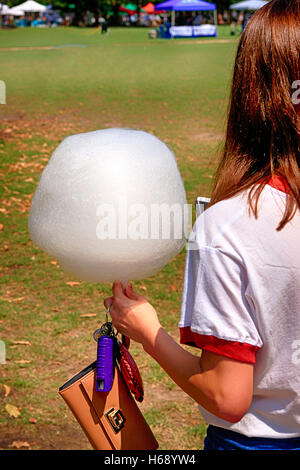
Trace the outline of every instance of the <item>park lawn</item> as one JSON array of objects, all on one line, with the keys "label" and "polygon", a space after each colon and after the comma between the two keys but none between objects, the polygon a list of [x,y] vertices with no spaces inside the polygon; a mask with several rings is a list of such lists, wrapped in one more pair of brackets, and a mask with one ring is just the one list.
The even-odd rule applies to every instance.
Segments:
[{"label": "park lawn", "polygon": [[[222,144],[233,61],[238,39],[230,37],[228,28],[221,28],[218,40],[150,40],[145,29],[112,28],[107,36],[94,29],[55,28],[51,29],[21,29],[0,31],[0,79],[6,83],[6,105],[0,105],[0,171],[2,182],[0,189],[1,203],[0,211],[1,261],[0,296],[0,337],[6,344],[6,364],[0,366],[0,448],[63,449],[90,449],[89,443],[56,390],[70,377],[95,359],[96,345],[91,334],[105,320],[103,299],[111,293],[111,286],[78,282],[62,270],[57,262],[33,245],[28,235],[27,222],[31,199],[42,171],[55,148],[63,138],[71,134],[109,127],[124,127],[137,128],[155,134],[174,150],[187,192],[188,202],[193,203],[197,195],[210,196],[216,160]],[[200,449],[203,444],[205,426],[196,406],[143,351],[139,345],[132,343],[130,349],[140,369],[145,389],[145,399],[141,407],[160,444],[160,449]],[[185,255],[185,249],[156,276],[132,284],[157,308],[163,325],[178,342],[178,326]],[[16,417],[12,416],[7,405],[17,407]]]}]

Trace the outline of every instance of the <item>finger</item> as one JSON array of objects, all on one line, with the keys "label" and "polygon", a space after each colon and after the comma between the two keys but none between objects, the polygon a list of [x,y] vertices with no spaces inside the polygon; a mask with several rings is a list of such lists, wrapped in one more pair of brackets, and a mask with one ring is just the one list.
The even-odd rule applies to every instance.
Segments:
[{"label": "finger", "polygon": [[113,297],[109,297],[104,300],[104,305],[106,309],[110,308],[112,306],[113,302]]},{"label": "finger", "polygon": [[121,282],[119,281],[115,281],[112,286],[113,296],[119,298],[126,298],[125,294],[124,296],[123,286]]},{"label": "finger", "polygon": [[140,298],[141,296],[135,292],[134,292],[131,284],[127,284],[125,288],[125,293],[129,299],[130,298],[132,300],[140,300]]}]

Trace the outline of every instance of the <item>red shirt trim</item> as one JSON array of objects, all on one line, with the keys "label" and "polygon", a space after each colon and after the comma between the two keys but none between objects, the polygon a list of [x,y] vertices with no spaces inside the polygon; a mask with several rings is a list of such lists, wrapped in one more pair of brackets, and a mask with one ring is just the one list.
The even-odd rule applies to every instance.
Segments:
[{"label": "red shirt trim", "polygon": [[256,359],[255,355],[258,347],[247,343],[240,343],[242,342],[224,340],[211,335],[202,335],[191,331],[190,327],[180,328],[180,343],[196,347],[242,362],[255,364]]},{"label": "red shirt trim", "polygon": [[271,176],[267,183],[269,185],[275,189],[276,189],[287,194],[290,194],[290,189],[288,184],[285,178],[281,176],[275,175],[273,176]]}]

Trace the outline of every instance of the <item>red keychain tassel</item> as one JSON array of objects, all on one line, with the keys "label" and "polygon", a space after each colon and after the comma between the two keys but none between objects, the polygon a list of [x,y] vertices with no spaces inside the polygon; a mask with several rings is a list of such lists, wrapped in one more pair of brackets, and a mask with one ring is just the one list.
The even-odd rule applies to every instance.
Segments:
[{"label": "red keychain tassel", "polygon": [[135,398],[138,402],[142,402],[144,397],[144,392],[142,379],[139,372],[138,368],[134,360],[126,347],[129,347],[130,339],[122,335],[122,343],[119,342],[119,351],[120,353],[118,359],[122,375],[129,389]]}]

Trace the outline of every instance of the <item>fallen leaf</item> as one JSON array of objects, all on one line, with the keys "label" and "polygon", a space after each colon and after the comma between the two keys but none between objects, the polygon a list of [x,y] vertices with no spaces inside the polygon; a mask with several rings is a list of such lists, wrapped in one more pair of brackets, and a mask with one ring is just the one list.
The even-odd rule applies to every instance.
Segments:
[{"label": "fallen leaf", "polygon": [[19,203],[20,201],[21,203],[21,199],[19,198],[17,198],[13,196],[11,196],[10,200],[11,198],[11,201]]},{"label": "fallen leaf", "polygon": [[13,341],[13,344],[18,345],[30,345],[32,344],[28,341],[18,340],[17,341]]},{"label": "fallen leaf", "polygon": [[17,364],[27,364],[31,363],[31,360],[19,360],[14,362]]},{"label": "fallen leaf", "polygon": [[14,448],[20,449],[18,448],[25,447],[30,448],[30,444],[28,442],[18,441],[12,441],[14,442],[7,447]]},{"label": "fallen leaf", "polygon": [[5,408],[6,410],[9,414],[11,416],[15,418],[17,418],[20,414],[20,412],[16,406],[10,404],[6,404]]},{"label": "fallen leaf", "polygon": [[80,317],[85,318],[86,316],[86,318],[90,317],[94,317],[97,315],[94,313],[90,313],[88,314],[84,314],[80,315]]},{"label": "fallen leaf", "polygon": [[8,385],[4,384],[2,384],[5,390],[5,392],[4,397],[6,398],[10,393],[11,389]]},{"label": "fallen leaf", "polygon": [[68,281],[70,282],[66,282],[66,284],[72,287],[75,286],[80,285],[80,282],[74,281]]},{"label": "fallen leaf", "polygon": [[4,226],[1,222],[0,224],[0,231],[3,231],[4,230]]},{"label": "fallen leaf", "polygon": [[25,297],[19,297],[14,299],[12,298],[8,298],[0,297],[0,301],[1,300],[11,303],[13,302],[20,303],[21,303]]}]

